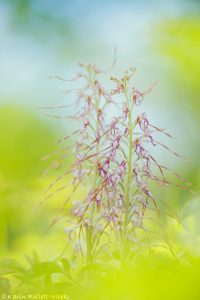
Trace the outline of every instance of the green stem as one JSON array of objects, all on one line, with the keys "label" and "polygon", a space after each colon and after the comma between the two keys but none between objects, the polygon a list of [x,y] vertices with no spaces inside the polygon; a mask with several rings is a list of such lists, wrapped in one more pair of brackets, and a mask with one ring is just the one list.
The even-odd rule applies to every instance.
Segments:
[{"label": "green stem", "polygon": [[122,242],[123,242],[124,255],[126,255],[126,249],[128,238],[127,239],[128,229],[128,219],[129,215],[130,195],[131,183],[132,177],[131,179],[132,173],[132,168],[133,140],[133,133],[132,114],[132,108],[130,108],[129,103],[129,101],[126,88],[126,84],[125,83],[124,94],[126,99],[127,105],[129,109],[128,118],[129,140],[128,155],[127,177],[125,192],[125,214],[123,232],[123,238]]},{"label": "green stem", "polygon": [[[94,210],[95,208],[93,202],[90,211],[90,217],[91,227],[90,225],[87,229],[86,227],[86,236],[87,254],[87,262],[90,263],[93,261],[93,244],[92,235],[93,231],[92,222],[94,215]],[[95,96],[95,100],[96,114],[96,131],[97,133],[99,129],[98,118],[99,103],[100,101],[99,96],[98,98],[96,94]],[[98,172],[97,168],[95,171],[93,183],[93,190],[95,189],[97,180],[97,170]],[[94,86],[94,82],[95,78],[92,78],[91,73],[91,71],[89,71],[89,80],[92,87]],[[96,149],[96,153],[98,153],[99,149],[99,144],[97,141]],[[95,165],[97,165],[98,157],[97,155],[96,157],[96,161]]]},{"label": "green stem", "polygon": [[93,262],[92,249],[92,226],[88,226],[85,230],[86,230],[86,236],[87,252],[87,264],[91,263]]}]

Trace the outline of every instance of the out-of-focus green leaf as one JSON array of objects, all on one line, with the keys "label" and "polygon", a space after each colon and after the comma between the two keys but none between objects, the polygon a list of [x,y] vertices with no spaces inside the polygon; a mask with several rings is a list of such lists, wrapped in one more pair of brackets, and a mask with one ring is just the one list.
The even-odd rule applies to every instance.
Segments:
[{"label": "out-of-focus green leaf", "polygon": [[8,278],[0,277],[0,294],[7,294],[9,293],[11,288],[10,284],[10,280]]},{"label": "out-of-focus green leaf", "polygon": [[199,37],[200,33],[200,17],[198,14],[194,15],[195,14],[177,19],[171,19],[165,20],[161,25],[160,23],[158,28],[157,43],[157,47],[161,53],[171,60],[168,62],[171,63],[171,78],[174,91],[178,90],[181,95],[182,93],[182,101],[187,101],[189,106],[200,109],[199,93],[200,89],[199,79],[200,77],[200,41]]}]

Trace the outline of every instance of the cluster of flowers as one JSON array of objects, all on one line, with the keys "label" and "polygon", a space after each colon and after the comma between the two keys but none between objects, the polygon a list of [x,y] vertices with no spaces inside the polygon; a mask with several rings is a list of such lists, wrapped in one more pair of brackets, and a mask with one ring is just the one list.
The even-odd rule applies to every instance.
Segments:
[{"label": "cluster of flowers", "polygon": [[[145,211],[152,208],[159,213],[156,199],[149,187],[149,182],[153,181],[166,187],[170,182],[166,179],[165,172],[168,168],[160,165],[150,152],[152,146],[160,145],[170,151],[168,147],[164,146],[154,138],[154,133],[158,132],[171,137],[166,131],[151,124],[145,112],[138,113],[137,107],[141,105],[144,97],[151,89],[146,92],[142,92],[132,86],[132,80],[135,70],[131,69],[121,78],[110,77],[115,87],[110,90],[105,89],[100,82],[100,76],[104,73],[92,65],[81,65],[81,71],[74,80],[84,82],[83,86],[77,90],[77,100],[75,104],[77,111],[74,117],[78,122],[80,128],[72,134],[76,139],[74,150],[75,160],[71,167],[65,174],[72,173],[74,190],[83,184],[88,191],[83,199],[74,201],[71,211],[73,225],[65,230],[71,236],[74,231],[79,231],[79,237],[83,234],[86,244],[85,249],[90,258],[95,255],[102,235],[107,228],[125,234],[125,238],[131,239],[131,234],[137,228],[145,229]],[[110,111],[114,111],[115,115],[111,117]]]}]

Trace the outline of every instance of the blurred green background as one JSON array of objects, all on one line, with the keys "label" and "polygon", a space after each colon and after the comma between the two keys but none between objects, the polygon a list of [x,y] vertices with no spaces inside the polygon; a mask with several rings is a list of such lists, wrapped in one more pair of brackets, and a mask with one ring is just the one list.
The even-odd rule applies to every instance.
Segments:
[{"label": "blurred green background", "polygon": [[200,256],[200,180],[200,137],[199,133],[200,123],[200,37],[200,2],[191,0],[158,1],[154,0],[146,1],[138,0],[84,1],[11,0],[0,0],[0,35],[1,39],[0,56],[0,197],[0,258],[11,257],[21,259],[35,250],[43,260],[54,259],[60,255],[66,246],[66,237],[64,231],[65,217],[46,234],[46,230],[58,211],[67,191],[51,198],[38,208],[39,203],[43,200],[43,190],[59,172],[52,172],[45,177],[41,176],[49,163],[41,158],[59,148],[56,144],[57,139],[68,133],[71,123],[48,118],[35,107],[39,105],[63,104],[67,102],[69,97],[60,93],[65,89],[70,88],[70,84],[65,85],[57,81],[46,80],[49,75],[58,75],[68,78],[72,77],[77,68],[76,61],[95,63],[103,68],[113,62],[113,45],[117,45],[117,71],[127,69],[130,65],[137,68],[136,85],[145,89],[157,80],[157,85],[145,103],[145,109],[155,125],[168,129],[177,138],[170,141],[170,147],[187,157],[192,158],[189,162],[177,160],[166,154],[160,153],[160,160],[165,161],[191,182],[196,195],[172,188],[161,194],[164,201],[173,207],[189,230],[181,228],[172,222],[166,224],[170,236],[179,251],[192,253],[196,256]]}]

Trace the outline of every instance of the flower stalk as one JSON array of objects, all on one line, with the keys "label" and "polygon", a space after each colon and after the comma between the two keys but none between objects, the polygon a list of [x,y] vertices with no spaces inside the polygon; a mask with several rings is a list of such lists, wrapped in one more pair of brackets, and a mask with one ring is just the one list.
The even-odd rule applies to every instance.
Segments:
[{"label": "flower stalk", "polygon": [[[146,113],[138,111],[143,99],[152,89],[142,92],[134,87],[132,80],[136,70],[131,69],[125,72],[122,78],[110,77],[115,88],[109,89],[102,86],[101,77],[105,73],[93,65],[86,65],[80,64],[81,70],[74,79],[75,82],[82,81],[84,85],[74,90],[77,98],[74,107],[76,113],[72,117],[78,124],[78,130],[60,141],[67,142],[70,137],[76,136],[74,147],[74,161],[70,168],[62,175],[57,178],[47,189],[47,193],[68,175],[72,175],[73,192],[83,186],[87,196],[73,202],[70,221],[73,226],[66,229],[70,241],[78,241],[80,251],[88,264],[94,262],[95,258],[103,248],[106,236],[111,236],[121,250],[122,259],[129,258],[135,246],[143,242],[137,234],[138,230],[142,230],[145,235],[148,230],[147,213],[156,213],[159,217],[161,212],[158,200],[150,186],[152,182],[165,188],[171,185],[187,189],[183,184],[174,183],[167,178],[167,172],[173,175],[176,173],[158,162],[151,152],[151,148],[161,146],[166,150],[179,157],[179,155],[157,140],[155,134],[162,134],[171,139],[170,134],[154,125],[149,120]],[[66,199],[65,204],[73,197],[73,193]],[[181,176],[175,176],[180,180]],[[109,112],[114,111],[114,115]]]}]

